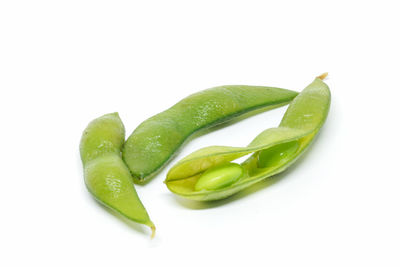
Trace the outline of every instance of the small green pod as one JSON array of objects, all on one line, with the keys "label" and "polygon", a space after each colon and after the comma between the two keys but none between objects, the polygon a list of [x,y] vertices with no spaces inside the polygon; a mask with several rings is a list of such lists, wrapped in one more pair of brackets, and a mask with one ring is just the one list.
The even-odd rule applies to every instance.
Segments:
[{"label": "small green pod", "polygon": [[139,125],[129,137],[124,145],[123,152],[123,158],[130,170],[134,178],[135,183],[143,184],[156,175],[173,157],[179,149],[194,133],[228,121],[235,118],[239,119],[254,114],[253,113],[267,110],[288,104],[299,93],[289,90],[271,87],[236,85],[222,86],[216,87],[198,92],[185,98],[170,108],[146,120]]},{"label": "small green pod", "polygon": [[[331,98],[328,86],[322,80],[327,76],[324,74],[318,77],[297,96],[290,104],[278,128],[266,129],[261,133],[246,147],[211,146],[196,151],[185,157],[170,169],[166,178],[165,183],[170,191],[185,198],[204,201],[222,199],[230,196],[258,182],[281,172],[285,170],[299,158],[309,146],[326,120],[329,110]],[[221,166],[249,154],[250,157],[240,164],[244,172],[239,178],[232,183],[219,187],[211,187],[207,190],[196,190],[201,178],[216,166]]]},{"label": "small green pod", "polygon": [[124,142],[125,132],[123,124],[117,113],[111,113],[98,118],[89,123],[82,136],[80,144],[80,152],[84,170],[84,176],[85,184],[89,192],[102,204],[116,211],[130,220],[149,226],[152,230],[152,237],[155,232],[155,227],[139,198],[134,187],[131,174],[121,157],[121,149]]},{"label": "small green pod", "polygon": [[243,167],[239,164],[235,163],[228,163],[226,164],[218,165],[211,168],[204,172],[199,178],[195,185],[195,191],[206,190],[213,190],[223,188],[232,184],[238,180],[244,173]]}]

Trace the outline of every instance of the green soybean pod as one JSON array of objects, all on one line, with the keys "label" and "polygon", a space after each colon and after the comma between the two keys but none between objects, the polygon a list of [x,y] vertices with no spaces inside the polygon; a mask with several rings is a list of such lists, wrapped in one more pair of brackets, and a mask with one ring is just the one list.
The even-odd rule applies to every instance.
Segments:
[{"label": "green soybean pod", "polygon": [[293,91],[273,87],[234,85],[216,87],[198,92],[185,98],[170,108],[142,122],[134,131],[127,140],[123,149],[123,158],[130,170],[134,178],[135,183],[143,184],[156,175],[168,162],[174,156],[185,141],[196,132],[200,131],[230,120],[234,118],[244,117],[240,115],[252,115],[252,111],[262,111],[278,107],[289,103],[298,93]]},{"label": "green soybean pod", "polygon": [[[290,104],[278,128],[266,129],[260,134],[246,147],[211,146],[196,151],[185,157],[169,170],[165,182],[170,191],[185,198],[204,201],[222,199],[232,195],[260,181],[285,170],[299,158],[309,146],[326,120],[330,105],[330,91],[327,85],[322,81],[328,74],[324,74],[318,77],[297,96]],[[252,155],[240,165],[243,169],[243,174],[238,178],[233,176],[231,168],[228,164],[232,161],[250,154]],[[213,169],[219,172],[214,175],[206,174]],[[223,175],[224,171],[229,174]]]},{"label": "green soybean pod", "polygon": [[129,170],[121,158],[121,149],[125,139],[125,129],[118,113],[110,113],[96,119],[89,123],[82,136],[80,144],[80,153],[84,169],[84,178],[87,189],[99,202],[131,220],[148,226],[152,229],[152,238],[155,233],[155,227],[139,198],[134,187],[131,175]]}]

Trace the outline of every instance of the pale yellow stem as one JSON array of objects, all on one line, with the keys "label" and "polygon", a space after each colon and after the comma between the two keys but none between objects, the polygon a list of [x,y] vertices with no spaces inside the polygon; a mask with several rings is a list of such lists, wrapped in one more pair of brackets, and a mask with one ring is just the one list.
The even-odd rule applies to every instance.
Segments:
[{"label": "pale yellow stem", "polygon": [[328,76],[328,72],[326,72],[317,77],[318,78],[322,80],[323,80]]},{"label": "pale yellow stem", "polygon": [[154,225],[153,225],[151,226],[150,227],[152,232],[151,237],[152,240],[155,236],[156,230],[156,229]]}]

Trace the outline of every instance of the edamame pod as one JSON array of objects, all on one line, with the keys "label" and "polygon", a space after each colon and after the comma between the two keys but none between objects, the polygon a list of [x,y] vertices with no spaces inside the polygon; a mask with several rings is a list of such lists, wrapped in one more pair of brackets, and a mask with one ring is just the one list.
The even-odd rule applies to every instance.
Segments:
[{"label": "edamame pod", "polygon": [[170,108],[148,119],[140,124],[129,137],[124,146],[123,151],[123,158],[130,170],[134,178],[134,183],[144,183],[157,174],[167,163],[174,155],[182,145],[193,133],[227,121],[231,119],[254,110],[272,109],[289,103],[298,93],[293,91],[271,87],[236,85],[217,87],[205,90],[189,96],[179,102]]},{"label": "edamame pod", "polygon": [[152,230],[152,237],[155,232],[155,227],[139,198],[134,187],[131,175],[128,169],[121,158],[121,149],[124,142],[125,132],[124,126],[117,113],[111,113],[98,118],[89,123],[82,136],[80,144],[80,153],[84,169],[84,178],[86,186],[90,193],[102,204],[116,211],[131,220],[149,226]]},{"label": "edamame pod", "polygon": [[[319,131],[327,117],[330,105],[330,91],[327,85],[322,81],[328,74],[324,74],[318,77],[291,102],[278,128],[266,129],[260,134],[246,147],[211,146],[196,151],[184,158],[169,170],[165,182],[170,191],[186,198],[197,200],[212,200],[223,199],[260,181],[285,170],[304,152]],[[221,188],[211,186],[215,177],[211,175],[206,176],[208,181],[201,180],[210,169],[217,168],[220,176],[225,167],[227,172],[231,172],[227,163],[252,153],[249,158],[240,164],[244,171],[242,175],[231,183],[222,184]],[[199,182],[201,184],[199,191]]]}]

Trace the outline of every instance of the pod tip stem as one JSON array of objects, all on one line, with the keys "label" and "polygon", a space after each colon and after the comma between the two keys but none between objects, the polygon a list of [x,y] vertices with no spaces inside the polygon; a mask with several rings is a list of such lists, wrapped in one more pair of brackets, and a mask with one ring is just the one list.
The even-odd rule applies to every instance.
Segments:
[{"label": "pod tip stem", "polygon": [[155,237],[156,229],[154,225],[151,225],[150,227],[152,232],[151,235],[151,239],[153,239]]},{"label": "pod tip stem", "polygon": [[317,77],[318,78],[321,80],[323,80],[328,76],[328,72],[326,72],[322,74]]}]

